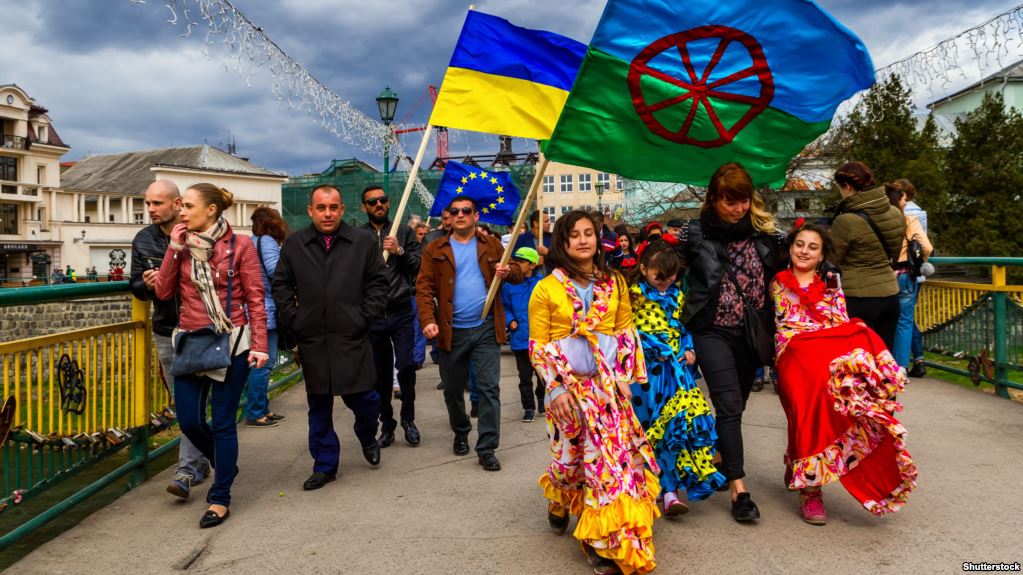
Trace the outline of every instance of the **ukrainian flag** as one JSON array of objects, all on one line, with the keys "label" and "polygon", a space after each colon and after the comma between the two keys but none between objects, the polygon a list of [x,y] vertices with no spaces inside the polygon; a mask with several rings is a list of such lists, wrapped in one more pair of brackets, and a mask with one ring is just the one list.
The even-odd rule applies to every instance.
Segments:
[{"label": "ukrainian flag", "polygon": [[441,87],[430,121],[431,125],[534,139],[546,139],[551,136],[586,52],[587,45],[557,34],[518,27],[501,18],[471,10],[468,14]]}]

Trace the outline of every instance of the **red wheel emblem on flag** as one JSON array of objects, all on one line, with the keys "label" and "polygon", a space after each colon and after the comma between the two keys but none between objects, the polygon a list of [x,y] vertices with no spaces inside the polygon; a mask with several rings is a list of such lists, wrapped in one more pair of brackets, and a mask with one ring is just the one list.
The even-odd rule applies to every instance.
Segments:
[{"label": "red wheel emblem on flag", "polygon": [[[651,132],[672,142],[708,148],[720,147],[729,143],[754,119],[769,106],[774,94],[774,81],[762,48],[753,37],[739,30],[724,26],[703,26],[663,37],[643,49],[631,63],[628,75],[628,83],[634,106],[641,119]],[[733,42],[743,47],[753,62],[749,66],[723,78],[711,80],[712,73]],[[683,94],[655,102],[647,102],[640,85],[644,75],[685,90]],[[719,44],[705,69],[698,75],[693,65],[687,45],[691,42],[718,38]],[[678,50],[688,78],[677,78],[650,66],[650,61],[668,50]],[[749,109],[730,127],[726,126],[715,111],[712,99],[749,105]],[[675,106],[688,106],[686,116],[679,130],[672,130],[666,127],[655,117],[655,113]],[[711,140],[694,138],[688,134],[701,108],[717,133],[717,138]],[[729,85],[754,76],[760,82],[760,92],[757,97],[728,91]]]}]

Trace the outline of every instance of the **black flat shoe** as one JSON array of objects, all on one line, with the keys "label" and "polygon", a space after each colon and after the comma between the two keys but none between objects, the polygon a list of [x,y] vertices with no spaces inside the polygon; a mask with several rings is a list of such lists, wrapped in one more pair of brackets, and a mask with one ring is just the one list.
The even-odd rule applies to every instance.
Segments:
[{"label": "black flat shoe", "polygon": [[456,435],[454,439],[453,448],[454,455],[461,456],[467,455],[470,451],[470,449],[468,441],[467,436]]},{"label": "black flat shoe", "polygon": [[743,492],[738,494],[737,499],[732,502],[732,514],[734,519],[738,522],[749,522],[760,518],[760,514],[757,506],[752,500],[749,492]]},{"label": "black flat shoe", "polygon": [[[380,455],[381,445],[377,443],[374,443],[367,446],[363,447],[363,454],[367,462],[376,467],[380,462]],[[391,433],[392,441],[393,443],[393,433]]]},{"label": "black flat shoe", "polygon": [[404,431],[404,436],[407,443],[412,446],[419,446],[421,439],[420,433],[413,421],[401,422],[401,426]]},{"label": "black flat shoe", "polygon": [[478,461],[485,471],[499,471],[501,467],[499,460],[494,453],[485,453],[478,456]]},{"label": "black flat shoe", "polygon": [[386,432],[382,432],[378,440],[379,447],[384,448],[388,447],[393,444],[395,440],[395,436],[393,431],[388,432],[384,431]]},{"label": "black flat shoe", "polygon": [[336,480],[337,474],[335,473],[329,474],[321,472],[315,472],[303,483],[303,490],[313,490],[320,489],[328,483]]},{"label": "black flat shoe", "polygon": [[209,528],[217,526],[223,523],[230,516],[230,512],[228,508],[222,517],[212,510],[207,510],[201,518],[199,524],[200,528]]},{"label": "black flat shoe", "polygon": [[548,519],[549,525],[554,532],[559,535],[563,535],[566,531],[569,524],[569,515],[567,514],[562,517],[549,512],[548,515]]}]

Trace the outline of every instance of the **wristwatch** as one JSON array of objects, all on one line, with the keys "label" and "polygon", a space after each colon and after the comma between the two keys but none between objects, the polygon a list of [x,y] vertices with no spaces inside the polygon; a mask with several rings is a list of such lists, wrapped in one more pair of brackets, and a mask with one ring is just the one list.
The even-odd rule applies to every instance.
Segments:
[{"label": "wristwatch", "polygon": [[401,246],[399,246],[397,254],[399,257],[405,255],[405,251],[403,247]]}]

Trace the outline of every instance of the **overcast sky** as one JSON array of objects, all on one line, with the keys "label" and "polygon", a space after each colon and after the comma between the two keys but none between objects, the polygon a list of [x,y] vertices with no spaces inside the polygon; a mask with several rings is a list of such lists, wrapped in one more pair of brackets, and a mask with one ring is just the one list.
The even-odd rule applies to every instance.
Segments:
[{"label": "overcast sky", "polygon": [[[225,145],[229,132],[235,136],[238,153],[264,167],[294,175],[323,171],[332,158],[358,157],[380,167],[382,157],[349,145],[324,130],[309,116],[273,99],[267,72],[259,69],[248,85],[236,72],[224,70],[223,53],[213,49],[209,61],[201,53],[201,31],[183,39],[184,26],[166,23],[170,13],[163,0],[134,4],[126,0],[0,0],[0,84],[16,83],[47,109],[62,138],[73,148],[63,159],[76,160],[86,155],[195,144]],[[282,48],[331,89],[371,117],[379,118],[374,99],[387,84],[401,96],[396,119],[409,123],[425,122],[430,112],[427,84],[440,84],[468,4],[452,0],[235,0],[234,4]],[[912,54],[1013,7],[1019,0],[822,0],[818,3],[862,37],[878,67]],[[523,26],[551,30],[588,43],[605,3],[580,0],[477,0],[477,8]],[[451,154],[496,152],[496,137],[452,133]],[[413,153],[419,140],[413,135],[402,142]],[[527,142],[517,141],[515,149],[525,148]]]}]

